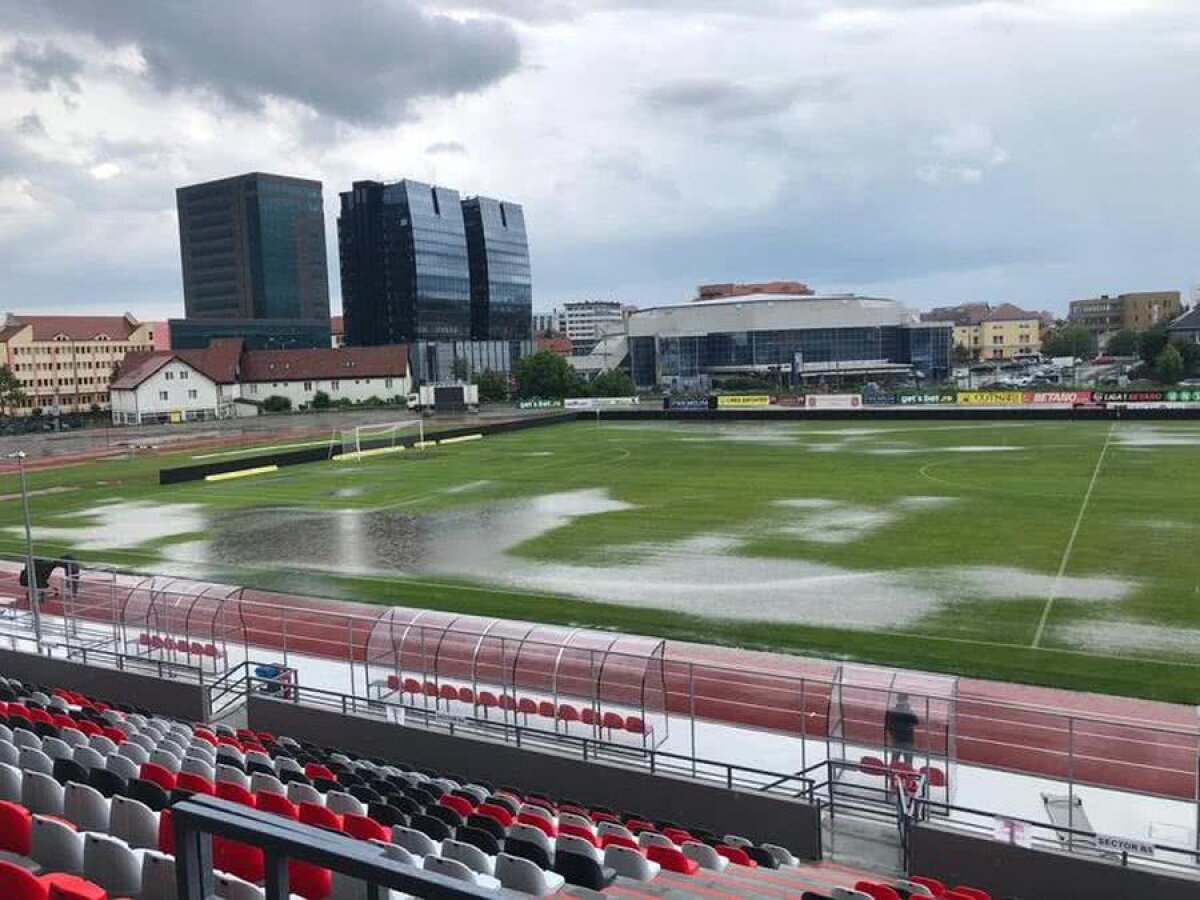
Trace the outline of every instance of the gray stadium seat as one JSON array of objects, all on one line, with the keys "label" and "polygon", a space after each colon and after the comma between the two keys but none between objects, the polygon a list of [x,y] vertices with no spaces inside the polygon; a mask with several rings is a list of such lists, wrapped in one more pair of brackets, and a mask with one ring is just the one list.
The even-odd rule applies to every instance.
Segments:
[{"label": "gray stadium seat", "polygon": [[127,781],[139,777],[140,773],[140,765],[129,758],[118,753],[114,753],[107,758],[106,765],[107,769]]},{"label": "gray stadium seat", "polygon": [[129,896],[136,897],[141,893],[142,856],[122,840],[103,834],[89,833],[84,836],[84,877],[108,891],[112,895],[123,897]]},{"label": "gray stadium seat", "polygon": [[23,774],[20,803],[33,813],[57,816],[63,816],[64,788],[51,776],[44,773],[26,770]]},{"label": "gray stadium seat", "polygon": [[444,858],[457,860],[465,865],[474,872],[487,875],[493,875],[495,863],[494,859],[475,846],[458,841],[448,837],[441,844],[441,854]]},{"label": "gray stadium seat", "polygon": [[42,750],[24,746],[20,751],[18,767],[26,771],[38,772],[49,775],[53,774],[53,762]]},{"label": "gray stadium seat", "polygon": [[684,855],[698,863],[701,868],[718,872],[723,871],[730,861],[717,853],[712,846],[696,841],[685,841],[681,848]]},{"label": "gray stadium seat", "polygon": [[89,785],[68,782],[64,788],[63,817],[74,824],[82,831],[90,831],[107,832],[110,818],[110,801],[94,788]]},{"label": "gray stadium seat", "polygon": [[331,811],[340,815],[348,814],[361,815],[367,815],[367,809],[364,803],[348,793],[336,790],[331,790],[326,793],[326,805]]},{"label": "gray stadium seat", "polygon": [[22,795],[22,777],[21,770],[14,765],[0,762],[0,799],[12,802],[20,803]]},{"label": "gray stadium seat", "polygon": [[0,740],[0,763],[3,763],[14,766],[18,766],[20,755],[20,750],[10,742],[5,740]]},{"label": "gray stadium seat", "polygon": [[618,875],[639,881],[649,881],[656,877],[661,870],[660,864],[646,859],[640,852],[624,846],[613,844],[606,848],[604,854],[604,866],[616,871]]},{"label": "gray stadium seat", "polygon": [[393,826],[392,833],[393,843],[403,848],[416,856],[423,857],[437,854],[439,850],[438,844],[422,832],[403,826]]},{"label": "gray stadium seat", "polygon": [[144,853],[142,861],[142,896],[156,900],[177,900],[175,862],[173,857],[153,850],[149,850]]},{"label": "gray stadium seat", "polygon": [[565,880],[560,875],[542,870],[531,861],[505,853],[497,855],[495,867],[496,877],[502,886],[510,890],[518,891],[540,897],[555,894],[564,886]]},{"label": "gray stadium seat", "polygon": [[150,755],[148,751],[140,745],[130,741],[120,743],[116,753],[129,759],[139,766],[149,761]]},{"label": "gray stadium seat", "polygon": [[110,823],[108,833],[123,840],[133,849],[158,847],[158,837],[159,815],[146,805],[136,800],[117,795],[111,798]]},{"label": "gray stadium seat", "polygon": [[83,860],[84,836],[69,825],[53,817],[34,815],[32,821],[30,857],[35,861],[47,872],[61,872],[69,874],[80,874],[83,868]]}]

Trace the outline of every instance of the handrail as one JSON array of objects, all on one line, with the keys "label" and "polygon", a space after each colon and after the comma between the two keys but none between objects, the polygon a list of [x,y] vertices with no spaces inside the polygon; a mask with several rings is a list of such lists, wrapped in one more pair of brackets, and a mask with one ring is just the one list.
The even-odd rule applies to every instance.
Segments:
[{"label": "handrail", "polygon": [[212,859],[212,838],[219,837],[261,847],[265,856],[265,900],[287,900],[290,894],[288,858],[296,858],[367,882],[365,897],[382,897],[381,888],[393,889],[424,898],[493,898],[496,891],[410,866],[385,857],[383,849],[367,842],[269,814],[219,798],[195,795],[171,807],[175,842],[177,896],[182,900],[204,900],[215,895]]}]

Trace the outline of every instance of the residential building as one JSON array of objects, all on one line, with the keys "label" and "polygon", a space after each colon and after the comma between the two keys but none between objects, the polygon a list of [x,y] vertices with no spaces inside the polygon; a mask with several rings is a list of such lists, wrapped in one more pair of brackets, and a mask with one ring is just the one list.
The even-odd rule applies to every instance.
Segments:
[{"label": "residential building", "polygon": [[533,314],[533,328],[535,336],[541,336],[549,334],[560,335],[565,334],[566,325],[564,311],[560,308],[556,308],[548,312]]},{"label": "residential building", "polygon": [[19,381],[28,400],[25,405],[7,411],[15,415],[27,415],[37,408],[48,414],[88,411],[94,407],[107,408],[109,401],[109,385],[115,370],[129,352],[153,350],[161,329],[161,324],[143,323],[127,313],[123,316],[76,316],[7,314],[0,329],[0,364],[7,365]]},{"label": "residential building", "polygon": [[764,294],[774,294],[792,296],[810,296],[815,293],[808,285],[797,281],[772,281],[761,283],[718,283],[699,285],[693,302],[700,302],[708,300]]},{"label": "residential building", "polygon": [[588,355],[598,340],[604,325],[618,325],[623,320],[622,305],[619,301],[592,300],[566,302],[563,306],[564,330],[566,335],[572,342],[572,354],[576,356]]},{"label": "residential building", "polygon": [[375,397],[384,399],[411,392],[406,346],[277,350],[248,350],[239,338],[216,338],[204,348],[130,354],[111,386],[113,424],[147,424],[206,420],[257,414],[263,401],[272,396],[287,397],[295,408],[312,402],[317,392],[324,392],[334,400],[362,401]]},{"label": "residential building", "polygon": [[321,346],[328,346],[329,296],[321,182],[256,172],[176,189],[186,319],[194,336],[211,323],[212,338],[236,334],[236,327],[226,324],[256,322],[255,340],[270,332],[267,323],[310,323],[310,328],[297,331],[295,324],[282,326],[281,335],[289,340],[315,332]]},{"label": "residential building", "polygon": [[1069,305],[1068,322],[1073,325],[1085,328],[1094,336],[1102,347],[1110,336],[1120,330],[1144,331],[1159,323],[1173,320],[1184,311],[1179,291],[1132,292],[1115,296],[1103,295],[1099,297],[1072,301]]},{"label": "residential building", "polygon": [[987,303],[974,302],[951,307],[939,307],[921,315],[923,322],[940,322],[953,324],[954,347],[974,359],[990,360],[1007,359],[1040,353],[1041,345],[1041,334],[1044,323],[1044,313],[1024,310],[1012,304],[1004,303],[994,307]]},{"label": "residential building", "polygon": [[471,339],[471,302],[470,271],[462,206],[457,191],[409,180],[388,184],[372,181],[356,181],[350,191],[340,193],[341,211],[338,220],[339,251],[346,344],[353,347],[421,341],[463,341]]},{"label": "residential building", "polygon": [[631,376],[639,388],[704,389],[722,376],[749,375],[794,379],[799,382],[887,377],[937,379],[948,376],[952,363],[953,326],[948,322],[922,322],[894,300],[846,295],[799,295],[759,294],[639,310],[625,322]]},{"label": "residential building", "polygon": [[472,197],[462,202],[471,287],[471,336],[473,340],[529,340],[532,333],[532,284],[528,245],[522,206],[485,197]]},{"label": "residential building", "polygon": [[1200,306],[1196,306],[1173,321],[1169,328],[1170,338],[1178,342],[1200,344]]},{"label": "residential building", "polygon": [[344,316],[333,316],[331,319],[331,345],[335,348],[339,348],[345,346],[345,339]]}]

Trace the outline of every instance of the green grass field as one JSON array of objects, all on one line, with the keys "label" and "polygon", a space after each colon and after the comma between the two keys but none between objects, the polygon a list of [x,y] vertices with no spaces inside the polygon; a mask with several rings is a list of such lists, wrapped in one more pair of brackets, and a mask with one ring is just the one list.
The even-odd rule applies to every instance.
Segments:
[{"label": "green grass field", "polygon": [[[185,455],[75,466],[32,474],[33,504],[38,553],[73,552],[82,559],[325,595],[575,624],[1189,702],[1200,702],[1200,424],[1131,422],[693,424],[579,423],[541,428],[430,451],[301,466],[244,480],[159,487],[157,468],[193,461]],[[17,479],[10,476],[0,507],[0,551],[22,552]]]}]

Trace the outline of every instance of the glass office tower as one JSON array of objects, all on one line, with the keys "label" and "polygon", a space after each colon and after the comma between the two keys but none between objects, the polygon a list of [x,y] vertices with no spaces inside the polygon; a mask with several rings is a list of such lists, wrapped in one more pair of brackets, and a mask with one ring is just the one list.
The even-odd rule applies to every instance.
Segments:
[{"label": "glass office tower", "polygon": [[467,246],[461,201],[456,191],[408,180],[388,184],[370,181],[354,182],[352,190],[342,193],[338,229],[346,344],[354,346],[402,343],[418,340],[448,341],[467,340],[471,337],[471,293]]},{"label": "glass office tower", "polygon": [[520,205],[483,197],[465,199],[462,204],[469,260],[471,287],[471,333],[474,340],[528,340],[532,332],[532,286],[528,247],[523,211]]},{"label": "glass office tower", "polygon": [[320,182],[262,173],[252,173],[176,189],[186,319],[264,319],[329,320],[328,276]]}]

